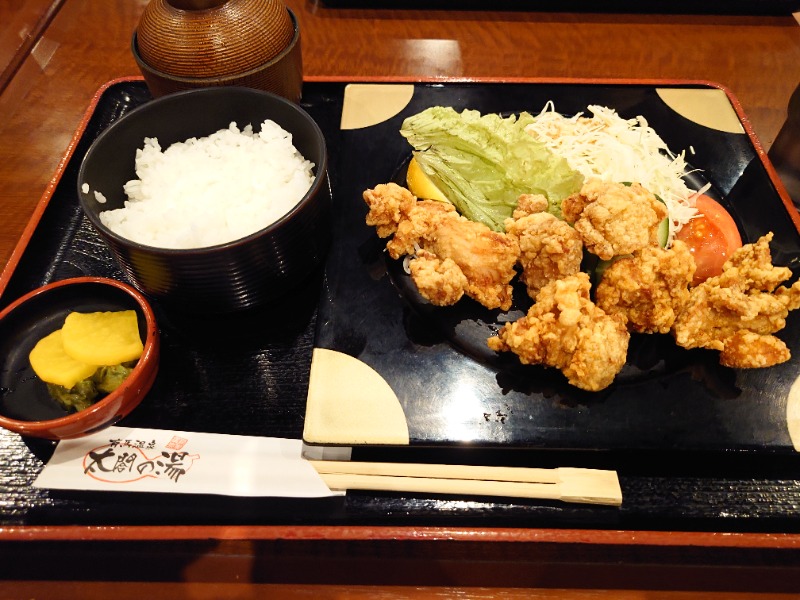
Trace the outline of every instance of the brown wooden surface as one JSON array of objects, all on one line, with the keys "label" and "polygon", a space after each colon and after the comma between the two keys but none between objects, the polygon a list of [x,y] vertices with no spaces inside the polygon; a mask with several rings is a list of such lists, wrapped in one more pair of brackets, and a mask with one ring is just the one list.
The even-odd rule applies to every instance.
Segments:
[{"label": "brown wooden surface", "polygon": [[[437,600],[456,598],[464,600],[696,600],[696,592],[647,592],[646,597],[641,591],[623,589],[605,590],[485,588],[477,587],[387,586],[360,586],[212,583],[191,582],[186,584],[164,583],[129,583],[124,586],[115,583],[95,582],[89,584],[72,582],[36,582],[12,582],[4,590],[7,598],[28,598],[79,597],[83,600],[105,600],[112,597],[117,600],[164,599],[174,600],[188,598],[196,600],[217,600],[221,598],[252,599],[261,598],[296,600],[394,600],[426,598]],[[706,592],[701,597],[707,600],[744,600],[755,597],[748,593]],[[797,597],[791,594],[766,594],[758,594],[759,600],[790,600]]]},{"label": "brown wooden surface", "polygon": [[[189,598],[196,600],[218,600],[222,598],[251,599],[261,598],[295,600],[395,600],[427,598],[433,600],[456,598],[463,600],[694,600],[700,597],[694,592],[667,592],[651,591],[644,595],[641,591],[624,589],[600,590],[458,587],[406,586],[353,586],[221,583],[194,582],[185,584],[165,583],[129,583],[124,586],[115,583],[99,582],[90,583],[29,581],[25,582],[12,582],[3,590],[7,598],[35,598],[72,597],[84,600],[106,600],[112,597],[116,600],[165,599],[175,600]],[[749,593],[708,592],[701,595],[704,600],[744,600],[755,597]],[[760,600],[790,600],[797,597],[791,594],[776,594],[767,593],[756,596]]]},{"label": "brown wooden surface", "polygon": [[0,68],[0,92],[7,85],[29,53],[33,51],[40,37],[64,0],[0,0]]},{"label": "brown wooden surface", "polygon": [[[790,14],[784,17],[581,14],[521,12],[396,11],[330,9],[314,1],[288,0],[300,21],[305,72],[308,76],[407,76],[423,78],[456,77],[579,77],[704,79],[724,84],[738,97],[764,147],[768,149],[784,120],[789,95],[800,80],[800,27]],[[93,94],[103,83],[120,76],[139,74],[129,48],[130,38],[145,4],[144,0],[67,0],[40,39],[34,55],[28,57],[0,97],[0,265],[6,262],[36,204],[48,184]]]},{"label": "brown wooden surface", "polygon": [[[431,540],[403,538],[325,539],[226,539],[98,541],[94,540],[6,542],[0,545],[0,598],[101,597],[132,597],[133,589],[145,593],[147,598],[199,598],[230,593],[234,597],[298,597],[313,590],[328,598],[364,597],[369,592],[397,598],[456,597],[503,597],[512,587],[516,597],[615,598],[775,598],[796,596],[800,590],[797,552],[764,548],[745,552],[740,548],[694,547],[691,536],[676,535],[675,546],[594,544],[590,532],[582,540],[572,532],[565,532],[569,542],[554,534],[535,541],[491,541],[443,535]],[[153,581],[191,584],[155,586]]]},{"label": "brown wooden surface", "polygon": [[[0,528],[0,578],[17,580],[0,585],[0,597],[148,597],[152,598],[259,597],[314,597],[615,598],[731,598],[749,597],[776,598],[800,590],[800,552],[797,536],[568,531],[490,531],[370,530],[237,528],[163,529]],[[301,25],[305,72],[308,77],[497,78],[541,77],[698,79],[720,83],[734,92],[764,148],[768,149],[785,119],[787,101],[800,79],[800,27],[794,17],[645,15],[330,9],[315,1],[288,0]],[[5,264],[59,165],[96,90],[110,79],[138,74],[128,45],[145,0],[66,0],[0,95],[0,266]],[[99,570],[69,572],[80,564],[94,564]],[[26,0],[24,10],[49,4]],[[3,42],[13,33],[3,20]],[[159,580],[193,584],[156,585]],[[127,588],[110,582],[134,580]],[[38,571],[16,567],[42,565]],[[169,539],[185,540],[176,547]]]}]

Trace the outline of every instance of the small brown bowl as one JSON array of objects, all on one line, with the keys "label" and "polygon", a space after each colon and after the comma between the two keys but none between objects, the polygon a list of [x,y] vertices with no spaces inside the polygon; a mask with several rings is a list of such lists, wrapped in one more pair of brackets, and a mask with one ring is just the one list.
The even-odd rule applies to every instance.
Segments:
[{"label": "small brown bowl", "polygon": [[198,88],[228,86],[242,86],[271,92],[298,103],[302,92],[303,71],[299,25],[292,10],[286,9],[290,17],[293,29],[293,33],[287,45],[275,56],[258,65],[243,71],[222,74],[191,76],[171,73],[150,64],[141,56],[138,41],[139,32],[134,32],[131,44],[132,53],[152,95],[156,97],[180,91]]},{"label": "small brown bowl", "polygon": [[[0,355],[2,362],[0,373],[0,426],[25,436],[57,440],[84,436],[117,423],[139,405],[154,383],[159,363],[160,336],[153,311],[142,294],[127,284],[111,279],[95,277],[80,277],[55,282],[34,290],[13,302],[0,313]],[[28,359],[29,352],[39,340],[62,326],[66,315],[72,311],[89,312],[134,309],[137,313],[144,350],[135,367],[120,387],[85,410],[69,413],[50,397],[45,384],[34,374]]]}]

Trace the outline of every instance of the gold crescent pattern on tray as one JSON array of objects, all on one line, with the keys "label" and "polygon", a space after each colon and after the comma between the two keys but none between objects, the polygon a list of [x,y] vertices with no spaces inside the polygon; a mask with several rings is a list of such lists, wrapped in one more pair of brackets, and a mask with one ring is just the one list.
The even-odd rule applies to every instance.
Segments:
[{"label": "gold crescent pattern on tray", "polygon": [[340,126],[341,130],[358,129],[372,126],[390,119],[402,111],[409,104],[414,92],[414,84],[348,84],[345,89],[342,108],[342,114]]},{"label": "gold crescent pattern on tray", "polygon": [[794,382],[790,388],[787,400],[787,404],[786,415],[788,432],[795,450],[800,452],[800,376]]},{"label": "gold crescent pattern on tray", "polygon": [[376,444],[409,445],[409,433],[404,411],[396,395],[386,381],[372,368],[355,357],[329,349],[315,348],[313,351],[303,437],[304,441],[314,444]]},{"label": "gold crescent pattern on tray", "polygon": [[709,128],[730,133],[743,134],[744,130],[737,114],[724,91],[716,88],[697,89],[693,88],[656,88],[656,92],[662,100],[674,111],[690,121]]}]

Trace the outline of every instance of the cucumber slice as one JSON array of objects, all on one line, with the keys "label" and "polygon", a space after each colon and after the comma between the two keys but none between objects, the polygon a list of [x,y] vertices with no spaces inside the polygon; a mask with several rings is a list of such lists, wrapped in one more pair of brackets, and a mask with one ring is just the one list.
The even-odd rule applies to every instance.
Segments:
[{"label": "cucumber slice", "polygon": [[670,224],[669,217],[665,217],[659,225],[658,234],[658,241],[661,248],[666,248],[668,243],[669,233]]}]

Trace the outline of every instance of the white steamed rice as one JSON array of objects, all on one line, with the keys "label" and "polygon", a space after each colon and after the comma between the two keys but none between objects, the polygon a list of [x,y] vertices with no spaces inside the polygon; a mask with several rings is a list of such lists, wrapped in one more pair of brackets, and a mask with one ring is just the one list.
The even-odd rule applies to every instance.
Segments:
[{"label": "white steamed rice", "polygon": [[235,123],[204,138],[193,138],[170,146],[162,152],[157,138],[145,138],[143,148],[137,149],[135,163],[137,179],[127,182],[123,188],[128,198],[122,208],[100,212],[100,219],[111,230],[128,239],[150,246],[175,249],[202,248],[241,239],[273,223],[299,203],[312,184],[314,164],[304,158],[292,144],[292,135],[270,120],[264,120],[258,133],[254,133],[251,124],[239,131]]}]

